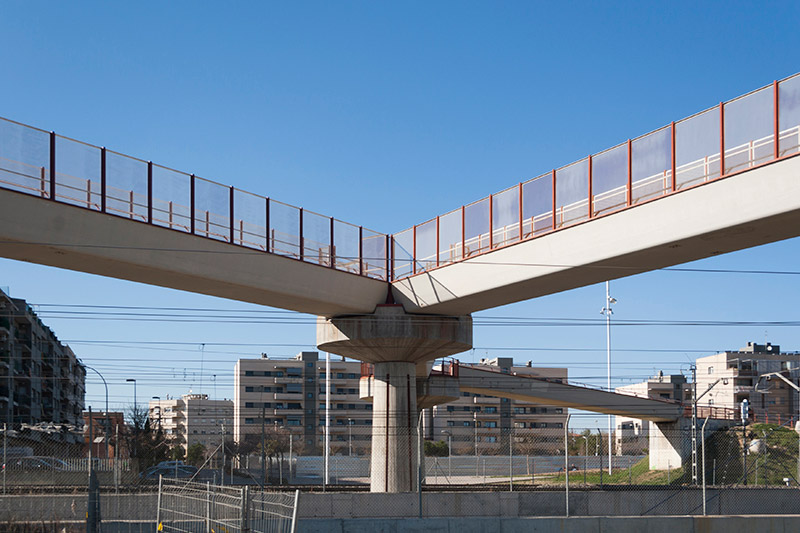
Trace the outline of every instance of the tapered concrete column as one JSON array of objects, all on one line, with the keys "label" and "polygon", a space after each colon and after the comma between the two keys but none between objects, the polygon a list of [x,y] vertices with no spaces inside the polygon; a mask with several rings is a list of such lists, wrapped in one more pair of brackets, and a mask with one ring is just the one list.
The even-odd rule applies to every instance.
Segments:
[{"label": "tapered concrete column", "polygon": [[415,364],[402,362],[376,363],[374,370],[372,446],[371,457],[371,492],[408,492],[416,490],[417,468],[418,464],[417,447],[418,438],[417,431],[416,385]]},{"label": "tapered concrete column", "polygon": [[417,457],[418,447],[417,377],[428,372],[427,361],[456,354],[472,348],[472,317],[447,317],[406,314],[400,305],[379,306],[371,315],[356,315],[319,319],[317,331],[318,349],[374,364],[371,478],[371,492],[404,492],[416,490],[418,461]]}]

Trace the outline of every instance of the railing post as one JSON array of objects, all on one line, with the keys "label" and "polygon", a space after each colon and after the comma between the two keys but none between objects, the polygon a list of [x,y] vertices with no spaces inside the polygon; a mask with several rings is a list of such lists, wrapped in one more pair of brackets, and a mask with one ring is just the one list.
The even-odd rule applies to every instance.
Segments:
[{"label": "railing post", "polygon": [[195,235],[195,175],[191,173],[190,180],[190,233]]},{"label": "railing post", "polygon": [[440,266],[440,216],[437,215],[436,220],[436,267]]},{"label": "railing post", "polygon": [[489,196],[489,251],[493,250],[493,240],[494,242],[493,235],[494,231],[493,220],[493,196],[491,193]]},{"label": "railing post", "polygon": [[388,235],[386,235],[385,240],[385,260],[386,278],[388,282],[392,282],[392,272],[390,269],[390,263],[394,263],[390,259],[390,247],[393,243],[392,238]]},{"label": "railing post", "polygon": [[159,474],[158,491],[157,501],[156,522],[156,527],[157,531],[162,531],[163,529],[161,525],[161,519],[162,497],[163,489],[162,480],[162,476],[163,475]]},{"label": "railing post", "polygon": [[[152,225],[153,222],[153,165],[152,161],[148,161],[147,166],[147,222]],[[131,213],[132,218],[134,213]]]},{"label": "railing post", "polygon": [[774,132],[774,158],[779,159],[779,145],[780,141],[779,134],[780,136],[779,127],[779,86],[776,79],[773,83],[773,90],[774,108],[773,112]]},{"label": "railing post", "polygon": [[268,196],[266,199],[265,216],[266,232],[265,230],[266,236],[265,234],[266,242],[266,252],[270,253],[272,249],[270,243],[270,200]]},{"label": "railing post", "polygon": [[364,275],[364,270],[363,247],[363,227],[359,225],[359,242],[358,253],[359,271],[359,275]]},{"label": "railing post", "polygon": [[107,183],[106,164],[106,148],[102,146],[101,151],[101,189],[100,193],[101,197],[101,212],[105,213],[107,209],[106,196]]},{"label": "railing post", "polygon": [[299,208],[299,257],[302,262],[304,259],[305,246],[304,245],[304,228],[303,224],[304,218],[303,214],[304,212],[303,208]]},{"label": "railing post", "polygon": [[588,216],[590,219],[594,217],[593,200],[593,165],[592,167],[593,160],[592,155],[589,155],[587,159],[588,159],[588,199]]},{"label": "railing post", "polygon": [[[330,217],[330,238],[329,253],[330,267],[335,269],[336,264],[334,238],[335,222],[333,217]],[[388,276],[388,270],[387,273]]]},{"label": "railing post", "polygon": [[235,190],[233,186],[230,186],[229,191],[229,221],[230,239],[229,241],[232,245],[234,242],[234,234],[235,230],[234,217],[234,202]]},{"label": "railing post", "polygon": [[206,533],[212,533],[211,522],[211,495],[210,482],[207,481],[206,484],[206,521],[205,519],[206,525]]},{"label": "railing post", "polygon": [[557,226],[556,213],[556,201],[557,203],[556,194],[556,172],[555,168],[552,172],[552,229],[555,230]]},{"label": "railing post", "polygon": [[671,123],[671,191],[675,192],[677,187],[676,172],[676,125],[673,120]]},{"label": "railing post", "polygon": [[462,249],[461,258],[464,259],[468,256],[466,255],[465,242],[465,236],[466,232],[465,227],[465,207],[466,206],[462,205],[461,212],[461,224],[462,228],[461,237]]},{"label": "railing post", "polygon": [[417,240],[416,235],[417,237],[417,227],[418,226],[414,225],[412,231],[412,274],[416,274],[417,261],[416,260],[417,250],[416,244]]},{"label": "railing post", "polygon": [[520,181],[518,188],[519,217],[519,240],[522,241],[524,236],[523,227],[523,185]]},{"label": "railing post", "polygon": [[633,204],[632,186],[633,182],[632,177],[632,143],[631,139],[628,139],[627,144],[627,201],[627,206],[629,207]]},{"label": "railing post", "polygon": [[50,154],[49,152],[50,160],[50,199],[54,201],[56,200],[56,135],[52,130],[50,133]]},{"label": "railing post", "polygon": [[720,102],[719,106],[720,122],[720,155],[719,159],[720,163],[720,177],[725,175],[725,141],[724,118],[724,103]]}]

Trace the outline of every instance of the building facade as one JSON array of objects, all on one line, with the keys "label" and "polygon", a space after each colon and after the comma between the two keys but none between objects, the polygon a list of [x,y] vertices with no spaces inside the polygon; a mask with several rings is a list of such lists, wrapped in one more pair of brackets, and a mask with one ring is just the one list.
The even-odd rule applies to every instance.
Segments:
[{"label": "building facade", "polygon": [[[424,418],[425,439],[437,441],[447,441],[456,455],[509,454],[509,444],[512,452],[534,454],[537,450],[547,454],[556,442],[554,438],[561,438],[560,444],[563,449],[563,429],[568,409],[564,408],[498,397],[462,392],[460,398],[452,402],[438,405],[426,411]],[[524,366],[514,366],[512,358],[481,359],[479,364],[469,365],[461,362],[460,366],[470,366],[559,381],[567,383],[568,368],[533,367],[530,362]]]},{"label": "building facade", "polygon": [[800,374],[800,352],[781,352],[780,346],[769,343],[763,344],[748,342],[747,346],[735,351],[726,351],[718,354],[697,359],[696,364],[698,405],[700,409],[711,407],[728,409],[732,411],[738,411],[743,400],[747,399],[750,405],[751,413],[759,422],[765,421],[781,423],[798,416],[798,393],[777,376],[767,380],[766,374],[779,373],[797,385]]},{"label": "building facade", "polygon": [[151,424],[156,424],[164,433],[167,440],[172,442],[176,446],[183,446],[185,453],[191,445],[198,444],[203,445],[207,454],[211,453],[221,444],[224,435],[228,440],[233,433],[233,420],[234,404],[230,399],[216,400],[209,399],[207,394],[194,394],[190,393],[177,398],[154,399],[149,402],[149,416]]},{"label": "building facade", "polygon": [[24,424],[29,425],[51,423],[80,428],[83,424],[82,412],[84,407],[86,370],[69,347],[61,343],[51,329],[44,324],[25,300],[10,297],[0,290],[0,419],[10,427],[18,429]]},{"label": "building facade", "polygon": [[[263,429],[266,439],[278,434],[283,439],[290,438],[295,451],[307,454],[319,454],[323,448],[324,431],[326,419],[325,360],[319,360],[317,352],[303,352],[291,359],[240,359],[235,366],[234,438],[239,443],[259,441]],[[514,434],[514,446],[521,448],[532,443],[531,434],[545,433],[547,429],[562,430],[567,409],[466,393],[461,398],[423,411],[423,436],[430,440],[449,440],[456,453],[501,453],[508,448],[508,436]],[[358,455],[370,452],[372,423],[372,402],[361,399],[359,390],[362,368],[361,362],[344,360],[337,357],[330,365],[330,435],[332,452],[341,455]],[[529,366],[515,367],[511,358],[500,358],[480,363],[493,369],[509,369],[517,373],[567,381],[567,368],[533,368]]]},{"label": "building facade", "polygon": [[[614,389],[617,393],[663,400],[683,402],[691,399],[691,388],[685,376],[681,374],[666,375],[660,373],[644,382],[624,386]],[[614,453],[618,455],[639,454],[649,446],[649,439],[650,421],[621,416],[615,416]]]}]

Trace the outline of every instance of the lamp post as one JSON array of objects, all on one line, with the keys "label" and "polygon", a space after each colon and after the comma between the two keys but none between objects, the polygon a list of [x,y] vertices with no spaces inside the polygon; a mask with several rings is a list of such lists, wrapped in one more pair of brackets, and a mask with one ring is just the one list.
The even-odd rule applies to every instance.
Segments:
[{"label": "lamp post", "polygon": [[353,420],[350,418],[348,418],[348,449],[349,451],[348,456],[352,457],[352,428]]},{"label": "lamp post", "polygon": [[451,446],[452,440],[452,433],[447,430],[442,430],[441,433],[447,435],[448,439],[448,483],[451,483],[451,459],[452,451]]},{"label": "lamp post", "polygon": [[[104,385],[105,389],[105,418],[106,420],[104,425],[105,429],[104,434],[105,440],[106,458],[108,458],[109,452],[109,446],[108,441],[110,420],[109,422],[108,399],[108,388],[107,383],[105,379],[99,371],[92,367],[84,364],[84,367],[93,371],[100,377]],[[92,438],[94,436],[89,436]]]},{"label": "lamp post", "polygon": [[[606,280],[606,303],[601,312],[606,318],[607,355],[607,390],[611,393],[610,374],[611,342],[610,332],[611,330],[611,316],[613,312],[611,305],[617,303],[617,299],[610,297],[610,282]],[[610,442],[612,431],[612,419],[610,413],[608,416],[608,426],[609,444],[608,448],[609,470],[609,475],[612,475],[611,452],[612,454]]]}]

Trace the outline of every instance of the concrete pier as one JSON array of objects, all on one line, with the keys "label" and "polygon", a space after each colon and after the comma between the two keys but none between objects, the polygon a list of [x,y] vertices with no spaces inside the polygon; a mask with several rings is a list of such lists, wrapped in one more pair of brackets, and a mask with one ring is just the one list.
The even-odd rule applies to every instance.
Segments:
[{"label": "concrete pier", "polygon": [[371,476],[371,491],[394,493],[416,491],[418,459],[418,436],[417,379],[428,376],[428,362],[436,358],[450,356],[470,349],[472,345],[472,321],[470,316],[454,317],[423,316],[406,314],[400,305],[381,305],[373,314],[323,318],[318,322],[317,341],[319,349],[374,364],[371,392],[373,403]]}]

